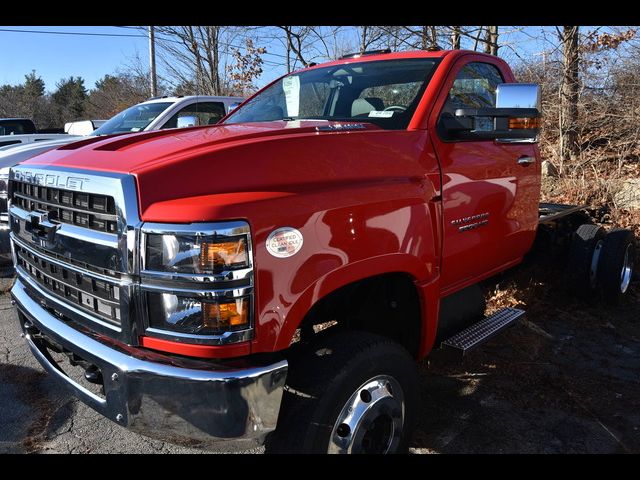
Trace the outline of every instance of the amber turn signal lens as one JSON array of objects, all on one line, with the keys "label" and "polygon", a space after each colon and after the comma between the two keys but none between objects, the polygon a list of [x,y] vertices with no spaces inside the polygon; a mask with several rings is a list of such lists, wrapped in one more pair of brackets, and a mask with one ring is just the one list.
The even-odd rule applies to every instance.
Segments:
[{"label": "amber turn signal lens", "polygon": [[227,330],[245,326],[249,327],[249,303],[248,299],[238,299],[229,303],[202,303],[203,327],[214,330]]},{"label": "amber turn signal lens", "polygon": [[200,269],[205,272],[208,271],[218,270],[230,267],[239,267],[248,265],[248,255],[246,245],[246,241],[243,237],[233,241],[217,243],[202,243],[200,247]]},{"label": "amber turn signal lens", "polygon": [[540,129],[540,120],[539,116],[534,118],[509,118],[509,129]]}]

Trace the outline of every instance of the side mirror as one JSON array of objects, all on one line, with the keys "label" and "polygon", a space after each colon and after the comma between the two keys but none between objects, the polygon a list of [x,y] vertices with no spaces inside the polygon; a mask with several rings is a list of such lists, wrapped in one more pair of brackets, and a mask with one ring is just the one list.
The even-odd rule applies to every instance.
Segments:
[{"label": "side mirror", "polygon": [[177,128],[182,128],[195,126],[199,125],[198,117],[194,116],[182,116],[177,119]]},{"label": "side mirror", "polygon": [[462,109],[457,109],[454,116],[443,114],[440,120],[440,126],[446,136],[451,139],[472,140],[494,139],[505,143],[514,142],[533,143],[537,142],[540,124],[540,89],[538,84],[517,84],[499,84],[496,91],[496,108]]},{"label": "side mirror", "polygon": [[515,109],[519,108],[536,109],[540,112],[540,86],[537,84],[504,83],[497,86],[496,93],[496,108],[511,108]]}]

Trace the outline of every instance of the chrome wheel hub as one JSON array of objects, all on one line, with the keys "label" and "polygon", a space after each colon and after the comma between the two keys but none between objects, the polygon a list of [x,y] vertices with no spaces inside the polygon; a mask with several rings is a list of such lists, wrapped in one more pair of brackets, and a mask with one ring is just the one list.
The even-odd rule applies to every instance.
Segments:
[{"label": "chrome wheel hub", "polygon": [[632,256],[633,252],[631,243],[626,248],[623,265],[621,272],[621,279],[620,290],[622,294],[626,293],[631,282],[633,274],[633,260]]},{"label": "chrome wheel hub", "polygon": [[402,437],[404,414],[404,399],[403,392],[398,382],[391,376],[381,375],[368,380],[352,394],[340,412],[332,430],[329,443],[328,453],[387,453],[395,451]]}]

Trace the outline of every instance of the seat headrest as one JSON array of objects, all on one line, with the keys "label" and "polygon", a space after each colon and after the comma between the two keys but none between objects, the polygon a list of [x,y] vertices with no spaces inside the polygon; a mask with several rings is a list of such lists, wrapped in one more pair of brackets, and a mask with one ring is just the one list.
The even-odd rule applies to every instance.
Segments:
[{"label": "seat headrest", "polygon": [[382,99],[375,97],[367,97],[365,98],[359,98],[353,101],[351,111],[351,116],[356,116],[365,114],[368,115],[372,111],[376,110],[380,111],[384,109],[384,103]]}]

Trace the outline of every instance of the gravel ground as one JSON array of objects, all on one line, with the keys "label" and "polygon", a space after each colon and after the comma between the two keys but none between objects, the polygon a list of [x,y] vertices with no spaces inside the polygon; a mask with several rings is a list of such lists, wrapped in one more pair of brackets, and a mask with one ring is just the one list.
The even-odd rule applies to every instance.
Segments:
[{"label": "gravel ground", "polygon": [[[594,308],[569,299],[550,282],[534,283],[526,268],[500,288],[502,293],[494,296],[494,304],[524,305],[528,318],[484,346],[462,362],[452,363],[436,356],[421,364],[422,411],[411,451],[421,453],[640,453],[640,293],[637,286],[625,303],[614,309]],[[7,292],[0,295],[0,406],[0,453],[203,453],[199,450],[180,447],[134,434],[104,418],[72,397],[39,366],[20,337],[18,324]]]}]

